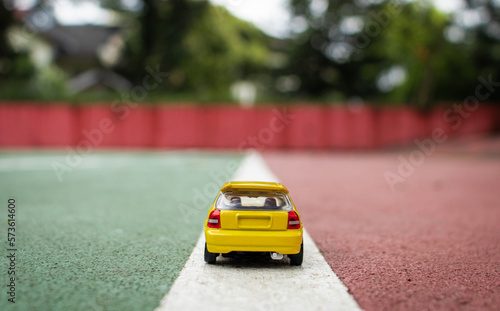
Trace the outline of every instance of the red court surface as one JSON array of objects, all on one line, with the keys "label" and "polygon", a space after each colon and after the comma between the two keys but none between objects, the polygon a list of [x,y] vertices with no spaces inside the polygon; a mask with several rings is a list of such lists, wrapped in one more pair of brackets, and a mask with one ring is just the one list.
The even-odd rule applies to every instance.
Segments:
[{"label": "red court surface", "polygon": [[305,225],[329,264],[348,288],[362,308],[366,310],[500,310],[500,140],[495,138],[479,141],[451,142],[441,146],[403,182],[399,183],[392,192],[384,177],[386,171],[396,173],[402,156],[407,159],[413,149],[372,153],[268,152],[264,154],[267,162],[283,183],[288,187]]}]

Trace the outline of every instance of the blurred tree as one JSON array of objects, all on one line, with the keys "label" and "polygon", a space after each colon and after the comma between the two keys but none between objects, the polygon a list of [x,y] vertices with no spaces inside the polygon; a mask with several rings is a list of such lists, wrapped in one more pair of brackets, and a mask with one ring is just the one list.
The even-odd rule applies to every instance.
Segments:
[{"label": "blurred tree", "polygon": [[139,11],[138,22],[126,44],[123,61],[119,70],[133,81],[142,82],[146,67],[159,68],[163,72],[168,72],[169,76],[162,87],[171,92],[195,92],[197,99],[228,96],[230,84],[237,80],[246,79],[265,70],[267,59],[269,38],[253,25],[233,17],[224,8],[214,6],[205,1],[172,0],[168,1],[144,0],[143,9]]},{"label": "blurred tree", "polygon": [[11,56],[12,51],[8,42],[7,31],[9,27],[13,24],[13,20],[12,11],[7,9],[5,5],[0,5],[0,58],[8,57]]},{"label": "blurred tree", "polygon": [[[460,100],[474,93],[479,77],[500,79],[500,2],[496,0],[465,0],[468,7],[449,16],[433,8],[430,1],[382,0],[288,0],[294,17],[290,26],[295,32],[292,38],[282,40],[268,37],[259,29],[230,15],[224,8],[215,6],[205,0],[139,0],[135,1],[99,0],[102,6],[120,12],[119,19],[126,26],[127,38],[123,54],[116,70],[137,84],[141,84],[148,68],[170,73],[153,97],[162,99],[164,94],[186,94],[188,99],[200,100],[208,99],[223,100],[229,98],[230,85],[239,80],[259,81],[269,89],[277,89],[275,95],[280,97],[286,94],[288,99],[319,99],[327,101],[370,101],[393,104],[407,103],[423,109],[430,107],[434,101]],[[14,12],[0,5],[0,84],[2,97],[12,90],[23,90],[9,97],[24,96],[49,98],[63,94],[65,75],[55,66],[42,70],[34,66],[27,52],[12,49],[7,38],[7,30],[22,23],[20,18],[14,19]],[[48,5],[54,0],[34,0],[34,8]],[[50,78],[53,84],[50,88],[40,82]],[[494,92],[489,99],[500,100],[500,92]],[[285,51],[286,56],[278,55],[275,50]]]},{"label": "blurred tree", "polygon": [[[291,53],[291,61],[286,73],[299,75],[302,82],[297,94],[308,97],[313,96],[328,99],[359,99],[381,102],[407,103],[422,109],[428,108],[437,100],[460,100],[474,92],[479,74],[495,63],[494,56],[498,57],[498,48],[492,50],[496,43],[492,40],[483,42],[472,40],[456,41],[448,35],[456,30],[451,17],[434,9],[428,1],[384,1],[344,0],[291,0],[291,9],[296,19],[306,19],[308,27],[304,32],[298,35]],[[481,64],[479,59],[486,60]],[[484,57],[485,52],[489,58]]]},{"label": "blurred tree", "polygon": [[[455,14],[454,29],[464,33],[463,39],[466,46],[472,50],[470,59],[468,61],[474,64],[477,69],[476,76],[480,75],[485,78],[492,76],[496,81],[500,81],[500,1],[496,0],[486,0],[482,1],[474,0],[466,0],[467,5],[467,9],[459,12]],[[500,91],[492,92],[490,100],[500,101]]]},{"label": "blurred tree", "polygon": [[9,40],[8,32],[15,23],[13,12],[4,5],[0,5],[0,80],[8,80],[20,78],[29,78],[34,69],[31,61],[25,51],[14,51]]},{"label": "blurred tree", "polygon": [[0,7],[0,96],[3,98],[19,98],[21,95],[24,98],[34,98],[31,91],[30,80],[34,75],[36,70],[28,52],[24,50],[13,50],[12,43],[9,39],[9,32],[16,23],[14,16],[13,1],[5,1]]},{"label": "blurred tree", "polygon": [[[98,0],[101,6],[115,11],[119,21],[124,27],[126,34],[125,46],[120,61],[114,69],[128,78],[136,85],[142,85],[144,76],[150,71],[169,72],[168,76],[152,95],[146,98],[162,98],[166,95],[177,94],[190,100],[223,99],[230,99],[230,84],[239,80],[255,80],[257,75],[267,70],[270,38],[250,23],[241,21],[228,13],[224,8],[214,6],[208,1],[174,0],[138,0],[136,4],[119,0]],[[20,15],[15,19],[15,11],[5,7],[6,0],[0,6],[0,98],[37,98],[54,99],[58,97],[67,97],[64,73],[53,64],[46,68],[38,68],[34,66],[28,50],[12,49],[12,43],[7,40],[7,32],[33,22]],[[30,12],[38,10],[45,14],[53,14],[53,6],[58,4],[53,0],[34,0]],[[77,67],[78,63],[68,63],[65,69]],[[35,30],[32,35],[37,36],[39,32]],[[49,85],[47,81],[54,82]]]},{"label": "blurred tree", "polygon": [[[476,78],[473,64],[467,61],[470,56],[470,49],[448,42],[443,35],[450,23],[448,16],[427,5],[415,2],[403,6],[398,14],[394,14],[389,25],[381,32],[380,36],[366,49],[366,53],[376,55],[378,59],[384,60],[382,64],[392,69],[379,68],[383,73],[374,78],[382,94],[378,98],[393,102],[408,102],[422,109],[429,108],[436,99],[443,100],[462,99],[475,89]],[[397,75],[395,68],[400,70],[401,85],[395,85],[392,76]],[[389,12],[388,6],[384,5],[378,12]]]}]

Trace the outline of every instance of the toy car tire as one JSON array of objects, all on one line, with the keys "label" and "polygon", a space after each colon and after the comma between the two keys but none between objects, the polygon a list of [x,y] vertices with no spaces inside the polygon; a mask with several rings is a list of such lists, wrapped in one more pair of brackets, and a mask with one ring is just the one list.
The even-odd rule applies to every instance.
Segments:
[{"label": "toy car tire", "polygon": [[290,259],[290,265],[293,266],[299,266],[302,264],[303,260],[303,242],[301,245],[300,252],[296,254],[292,255],[288,255],[289,259]]},{"label": "toy car tire", "polygon": [[204,260],[209,264],[215,264],[216,262],[216,258],[217,258],[219,254],[215,253],[213,253],[209,252],[207,248],[207,244],[205,242]]}]

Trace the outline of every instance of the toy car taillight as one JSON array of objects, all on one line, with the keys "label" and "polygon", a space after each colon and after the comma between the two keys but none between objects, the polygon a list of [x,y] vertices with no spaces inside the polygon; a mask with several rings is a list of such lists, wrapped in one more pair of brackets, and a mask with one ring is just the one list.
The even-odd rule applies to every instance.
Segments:
[{"label": "toy car taillight", "polygon": [[270,253],[272,259],[279,260],[287,256],[290,260],[290,265],[295,266],[301,265],[303,261],[303,236],[304,232],[298,211],[288,195],[288,189],[279,183],[269,182],[239,181],[241,182],[228,182],[221,188],[216,199],[210,208],[204,226],[205,241],[204,260],[209,264],[215,264],[220,254],[229,257],[233,254],[262,254],[267,257]]},{"label": "toy car taillight", "polygon": [[288,214],[288,229],[300,229],[300,221],[298,215],[295,211],[289,211]]},{"label": "toy car taillight", "polygon": [[210,213],[209,218],[207,221],[207,226],[211,228],[220,228],[221,224],[220,223],[220,211],[216,209],[215,209]]}]

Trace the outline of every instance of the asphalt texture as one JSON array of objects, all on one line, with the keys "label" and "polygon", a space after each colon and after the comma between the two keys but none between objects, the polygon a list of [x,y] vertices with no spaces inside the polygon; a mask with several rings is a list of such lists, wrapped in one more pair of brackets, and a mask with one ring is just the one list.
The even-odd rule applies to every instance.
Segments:
[{"label": "asphalt texture", "polygon": [[[215,173],[231,175],[235,172],[226,165],[231,162],[235,169],[242,157],[229,154],[186,152],[162,152],[98,153],[89,155],[59,182],[50,166],[55,161],[66,163],[65,153],[1,152],[0,157],[0,199],[1,213],[0,231],[2,250],[0,260],[0,310],[153,310],[168,290],[184,265],[200,235],[208,209],[221,183]],[[7,242],[7,202],[10,197],[16,199],[16,303],[8,303],[7,270],[10,261],[6,256]],[[204,196],[205,190],[212,195]]]},{"label": "asphalt texture", "polygon": [[291,153],[269,152],[264,155],[271,168],[288,188],[306,227],[327,261],[364,310],[500,310],[500,145],[497,139],[482,141],[451,142],[440,147],[401,181],[395,184],[393,192],[384,176],[388,172],[396,173],[402,157],[407,160],[416,148],[368,153],[324,153],[301,152]]}]

